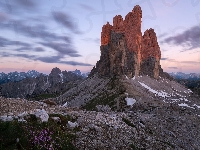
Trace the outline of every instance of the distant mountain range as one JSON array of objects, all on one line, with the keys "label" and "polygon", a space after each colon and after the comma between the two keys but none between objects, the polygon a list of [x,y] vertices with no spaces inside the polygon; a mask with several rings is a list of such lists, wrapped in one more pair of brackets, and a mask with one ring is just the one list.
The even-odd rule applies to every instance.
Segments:
[{"label": "distant mountain range", "polygon": [[[18,71],[8,73],[8,74],[3,73],[5,72],[0,73],[0,84],[11,82],[17,82],[22,80],[26,78],[35,78],[39,76],[40,74],[40,73],[34,70],[30,70],[32,71],[24,72],[16,72]],[[44,73],[43,75],[45,75]]]},{"label": "distant mountain range", "polygon": [[32,98],[36,98],[42,99],[42,97],[49,97],[55,96],[67,90],[72,87],[76,86],[81,80],[85,79],[88,75],[88,73],[81,73],[81,71],[76,69],[75,71],[62,71],[58,68],[57,67],[52,69],[51,73],[48,75],[43,74],[36,71],[34,70],[26,72],[28,73],[23,72],[17,73],[19,72],[12,72],[7,74],[3,73],[1,73],[0,83],[0,95],[4,96],[5,97],[11,97]]},{"label": "distant mountain range", "polygon": [[173,78],[178,79],[183,79],[196,80],[200,79],[200,73],[191,73],[187,74],[180,72],[173,72],[168,74],[171,75]]},{"label": "distant mountain range", "polygon": [[183,85],[192,90],[192,91],[200,96],[200,74],[196,73],[193,73],[187,74],[180,72],[176,72],[178,73],[169,73],[177,82]]},{"label": "distant mountain range", "polygon": [[[40,74],[44,76],[48,76],[45,74],[37,72],[39,71],[34,70],[30,70],[27,72],[16,72],[18,71],[7,73],[9,74],[3,73],[5,72],[0,73],[0,84],[2,84],[10,82],[18,82],[24,80],[22,79],[31,78],[35,78],[40,76]],[[81,73],[81,71],[76,69],[75,71],[69,71],[79,76],[81,76],[85,78],[86,78],[89,73]]]}]

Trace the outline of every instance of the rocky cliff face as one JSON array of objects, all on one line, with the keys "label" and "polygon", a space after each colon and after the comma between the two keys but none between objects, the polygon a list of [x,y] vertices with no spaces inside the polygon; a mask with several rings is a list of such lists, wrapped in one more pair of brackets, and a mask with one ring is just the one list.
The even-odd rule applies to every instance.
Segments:
[{"label": "rocky cliff face", "polygon": [[156,34],[153,29],[149,29],[145,31],[142,37],[141,26],[142,11],[140,6],[136,5],[131,12],[126,15],[124,21],[121,15],[118,15],[113,18],[113,25],[110,25],[108,21],[106,25],[103,25],[101,35],[101,47],[100,45],[101,54],[100,59],[92,70],[90,76],[97,73],[101,76],[107,76],[112,77],[118,75],[125,75],[129,77],[137,76],[142,75],[148,75],[157,79],[160,76],[169,77],[165,72],[164,74],[160,64],[161,52],[157,40]]}]

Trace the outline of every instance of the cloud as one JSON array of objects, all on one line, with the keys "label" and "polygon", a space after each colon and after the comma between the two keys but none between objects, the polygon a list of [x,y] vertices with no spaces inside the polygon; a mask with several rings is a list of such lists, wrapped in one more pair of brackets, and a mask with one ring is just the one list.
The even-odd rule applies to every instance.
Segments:
[{"label": "cloud", "polygon": [[30,46],[30,44],[23,42],[17,41],[13,41],[6,38],[4,38],[0,36],[0,47],[13,46]]},{"label": "cloud", "polygon": [[26,14],[30,13],[33,14],[38,13],[39,9],[40,6],[38,2],[31,0],[5,0],[0,2],[0,8],[3,9],[3,10],[8,12],[9,14],[20,15],[25,12]]},{"label": "cloud", "polygon": [[85,38],[81,40],[88,42],[93,42],[97,44],[100,44],[100,38]]},{"label": "cloud", "polygon": [[1,12],[0,13],[0,22],[7,21],[9,19],[9,15],[5,13]]},{"label": "cloud", "polygon": [[180,61],[181,63],[192,64],[200,64],[200,62],[194,61]]},{"label": "cloud", "polygon": [[[19,57],[26,58],[30,60],[39,61],[47,63],[56,63],[74,65],[87,66],[91,66],[91,64],[73,61],[63,61],[59,60],[66,56],[73,57],[79,57],[81,56],[76,49],[73,42],[73,35],[63,35],[57,32],[54,32],[49,25],[49,21],[52,21],[52,17],[44,17],[38,16],[39,10],[40,12],[39,6],[40,8],[39,2],[28,0],[19,0],[15,1],[6,1],[0,2],[0,9],[4,11],[0,13],[0,30],[5,32],[10,31],[8,32],[13,32],[17,35],[22,35],[28,38],[27,40],[31,39],[31,41],[35,41],[30,44],[23,41],[11,40],[0,36],[0,47],[5,47],[10,49],[13,48],[11,51],[0,51],[0,57]],[[60,11],[55,11],[57,12],[52,12],[53,16],[53,20],[60,24],[66,28],[72,33],[78,34],[82,34],[78,27],[75,19],[70,14],[66,14]],[[31,52],[45,52],[45,48],[51,48],[57,52],[57,56],[52,56],[32,55]],[[31,15],[27,15],[27,13],[32,13]],[[24,11],[28,12],[24,15]],[[82,6],[86,8],[86,6]]]},{"label": "cloud", "polygon": [[60,59],[64,57],[63,55],[56,55],[58,56],[44,57],[38,57],[34,60],[39,60],[46,63],[57,63],[70,65],[77,66],[75,65],[84,66],[93,66],[91,64],[79,62],[73,61],[61,61]]},{"label": "cloud", "polygon": [[60,59],[64,57],[61,55],[56,55],[58,56],[43,57],[38,57],[33,60],[37,60],[47,63],[59,63]]},{"label": "cloud", "polygon": [[158,37],[159,39],[164,37],[167,36],[167,33],[165,33],[158,35]]},{"label": "cloud", "polygon": [[10,54],[16,57],[21,57],[32,60],[36,57],[35,55],[25,54]]},{"label": "cloud", "polygon": [[6,52],[2,52],[1,51],[0,56],[5,57],[21,57],[29,59],[33,59],[37,56],[34,55],[26,54],[15,54]]},{"label": "cloud", "polygon": [[36,38],[47,41],[51,41],[53,40],[55,41],[62,40],[70,42],[72,37],[65,36],[61,36],[57,34],[50,31],[49,30],[44,24],[38,24],[34,25],[30,24],[27,24],[28,21],[20,20],[15,20],[11,19],[9,23],[1,23],[0,21],[0,29],[3,30],[1,29],[12,31],[12,30],[17,34],[21,34],[28,37],[32,38]]},{"label": "cloud", "polygon": [[170,69],[179,69],[176,67],[167,67]]},{"label": "cloud", "polygon": [[60,61],[60,63],[71,65],[76,66],[76,65],[81,66],[93,66],[93,65],[86,63],[77,62],[73,61]]},{"label": "cloud", "polygon": [[189,50],[200,47],[200,26],[194,26],[190,28],[191,29],[186,30],[180,34],[173,36],[168,37],[163,40],[162,43],[174,44],[175,45],[180,45],[186,48],[182,51]]},{"label": "cloud", "polygon": [[45,50],[41,47],[37,47],[33,49],[35,50],[33,51],[38,52],[44,52]]},{"label": "cloud", "polygon": [[23,52],[28,51],[31,52],[29,51],[34,52],[45,52],[45,49],[41,47],[36,47],[34,48],[30,46],[23,46],[25,47],[21,47],[13,50],[16,50],[14,51]]},{"label": "cloud", "polygon": [[88,5],[84,4],[79,4],[80,7],[86,10],[90,11],[94,11],[95,9]]},{"label": "cloud", "polygon": [[[178,61],[174,59],[166,58],[165,60],[175,63],[185,64],[198,65],[200,64],[200,62],[196,61]],[[162,58],[161,59],[162,61]]]},{"label": "cloud", "polygon": [[5,52],[1,52],[3,53],[0,53],[0,56],[5,57],[20,57],[25,58],[30,60],[39,61],[46,63],[53,63],[64,64],[76,66],[76,65],[81,66],[93,66],[93,65],[86,63],[79,62],[73,61],[61,61],[60,59],[64,57],[64,55],[59,54],[55,56],[39,57],[34,55],[26,54],[13,54]]},{"label": "cloud", "polygon": [[30,51],[32,48],[28,46],[27,47],[25,46],[23,47],[22,47],[14,49],[15,51],[19,52]]},{"label": "cloud", "polygon": [[167,60],[169,58],[161,58],[161,60]]},{"label": "cloud", "polygon": [[16,0],[18,1],[13,1],[14,4],[22,7],[26,7],[30,8],[31,7],[32,8],[37,6],[37,3],[35,1],[27,0]]},{"label": "cloud", "polygon": [[[77,57],[81,56],[73,46],[72,37],[66,36],[61,36],[57,34],[50,32],[45,25],[41,25],[43,24],[29,26],[24,23],[24,21],[18,20],[19,21],[14,21],[13,26],[16,32],[19,33],[20,33],[33,39],[34,38],[40,39],[42,41],[38,43],[46,47],[49,47],[55,50],[59,53],[63,55],[67,55],[71,57]],[[1,38],[0,41],[0,46],[3,47],[16,44],[23,47],[20,47],[14,50],[19,51],[24,51],[29,50],[38,51],[38,49],[34,49],[34,44],[32,45],[26,44],[22,42],[17,41],[13,42],[11,42],[4,38]],[[12,26],[8,26],[4,24],[3,27],[3,28],[8,29],[12,29]]]},{"label": "cloud", "polygon": [[46,43],[42,42],[40,42],[38,43],[44,46],[49,47],[55,50],[60,54],[65,55],[67,55],[71,57],[77,57],[81,56],[81,54],[80,56],[76,50],[75,50],[71,44],[71,43],[51,42]]},{"label": "cloud", "polygon": [[74,33],[77,34],[82,34],[82,33],[78,28],[77,24],[73,21],[74,19],[69,15],[65,13],[57,11],[58,12],[54,12],[52,13],[53,17],[55,20],[56,21],[60,24],[69,29]]}]

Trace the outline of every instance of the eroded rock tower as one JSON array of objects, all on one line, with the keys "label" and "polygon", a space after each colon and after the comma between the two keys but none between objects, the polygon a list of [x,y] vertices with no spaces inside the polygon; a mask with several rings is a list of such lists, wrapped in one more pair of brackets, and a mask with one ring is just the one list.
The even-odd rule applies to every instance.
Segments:
[{"label": "eroded rock tower", "polygon": [[161,52],[157,40],[156,34],[152,28],[145,31],[142,37],[141,27],[142,11],[140,6],[136,5],[131,12],[126,15],[124,21],[121,15],[116,15],[113,19],[113,25],[110,25],[108,21],[107,24],[103,25],[101,35],[101,44],[100,48],[101,52],[100,60],[96,64],[96,65],[92,70],[90,75],[97,73],[101,76],[107,76],[112,77],[116,75],[126,75],[130,77],[142,75],[148,75],[157,79],[160,76],[164,75],[163,71],[160,65]]}]

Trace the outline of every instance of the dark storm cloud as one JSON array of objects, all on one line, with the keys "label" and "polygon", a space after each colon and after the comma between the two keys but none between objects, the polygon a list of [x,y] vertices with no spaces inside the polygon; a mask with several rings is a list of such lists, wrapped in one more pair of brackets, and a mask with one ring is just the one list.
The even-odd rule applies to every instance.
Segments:
[{"label": "dark storm cloud", "polygon": [[170,69],[179,69],[176,67],[167,67]]},{"label": "dark storm cloud", "polygon": [[200,47],[200,26],[195,26],[191,28],[187,30],[186,30],[180,34],[173,36],[165,38],[162,42],[165,43],[177,45],[182,45],[180,46],[186,47],[184,51],[187,49],[189,50]]},{"label": "dark storm cloud", "polygon": [[57,11],[58,12],[52,12],[53,17],[55,20],[56,21],[60,24],[72,31],[73,33],[78,34],[82,34],[80,30],[78,28],[77,24],[75,23],[73,18],[69,15],[65,13]]},{"label": "dark storm cloud", "polygon": [[86,10],[90,11],[94,11],[95,9],[88,5],[84,4],[79,4],[80,7]]},{"label": "dark storm cloud", "polygon": [[71,57],[77,57],[82,56],[78,54],[78,53],[73,47],[70,43],[66,43],[54,42],[45,43],[43,42],[38,43],[44,46],[49,47],[55,50],[60,54],[65,55],[67,55]]}]

